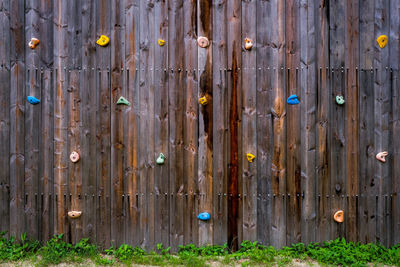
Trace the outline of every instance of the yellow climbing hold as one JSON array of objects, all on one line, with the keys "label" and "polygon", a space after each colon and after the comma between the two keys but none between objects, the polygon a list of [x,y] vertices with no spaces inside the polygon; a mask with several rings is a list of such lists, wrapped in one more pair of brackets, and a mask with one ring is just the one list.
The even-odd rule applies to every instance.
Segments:
[{"label": "yellow climbing hold", "polygon": [[96,43],[101,46],[106,46],[109,42],[109,38],[105,35],[101,35],[99,39],[98,39]]},{"label": "yellow climbing hold", "polygon": [[381,49],[382,48],[383,48],[387,45],[388,39],[386,35],[381,35],[377,38],[377,42]]},{"label": "yellow climbing hold", "polygon": [[161,39],[158,39],[158,42],[159,46],[164,46],[165,44],[165,40]]},{"label": "yellow climbing hold", "polygon": [[253,154],[249,153],[247,153],[246,157],[247,155],[247,159],[249,162],[253,162],[253,161],[255,157]]},{"label": "yellow climbing hold", "polygon": [[207,99],[206,96],[202,96],[204,97],[199,98],[199,104],[203,105],[207,105],[208,101],[207,103]]}]

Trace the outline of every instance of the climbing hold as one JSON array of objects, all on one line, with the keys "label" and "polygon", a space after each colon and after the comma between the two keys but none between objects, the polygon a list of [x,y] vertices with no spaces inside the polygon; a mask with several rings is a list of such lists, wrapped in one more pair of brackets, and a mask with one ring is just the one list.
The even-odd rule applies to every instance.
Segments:
[{"label": "climbing hold", "polygon": [[161,45],[161,47],[165,45],[165,40],[161,39],[158,39],[158,43],[160,47]]},{"label": "climbing hold", "polygon": [[341,210],[340,210],[336,212],[335,213],[333,217],[336,222],[341,223],[344,221],[344,212]]},{"label": "climbing hold", "polygon": [[32,96],[28,96],[27,99],[27,101],[31,104],[35,105],[41,102],[40,101],[40,100]]},{"label": "climbing hold", "polygon": [[109,38],[105,35],[101,35],[99,39],[98,39],[96,43],[101,46],[106,46],[109,42]]},{"label": "climbing hold", "polygon": [[291,105],[299,104],[300,103],[298,99],[297,95],[292,95],[287,99],[287,103]]},{"label": "climbing hold", "polygon": [[197,39],[198,44],[201,48],[205,48],[209,46],[209,42],[208,38],[201,36]]},{"label": "climbing hold", "polygon": [[249,38],[245,38],[245,49],[247,50],[251,50],[253,46],[253,43],[251,39]]},{"label": "climbing hold", "polygon": [[81,216],[82,212],[83,211],[70,211],[69,213],[68,211],[68,216],[71,218],[77,218]]},{"label": "climbing hold", "polygon": [[207,105],[208,101],[207,103],[207,99],[206,96],[202,96],[204,97],[200,97],[199,100],[199,104],[204,105],[202,106]]},{"label": "climbing hold", "polygon": [[382,162],[386,162],[386,159],[385,158],[388,154],[388,152],[384,151],[385,152],[381,152],[376,155],[376,159]]},{"label": "climbing hold", "polygon": [[76,151],[73,151],[70,155],[70,159],[73,163],[77,163],[75,162],[79,161],[80,156],[79,155]]},{"label": "climbing hold", "polygon": [[206,212],[202,212],[204,213],[200,213],[197,217],[199,220],[206,221],[210,220],[210,214]]},{"label": "climbing hold", "polygon": [[382,48],[383,48],[387,45],[388,39],[386,35],[381,35],[377,38],[377,42],[381,49]]},{"label": "climbing hold", "polygon": [[32,50],[33,49],[39,44],[39,39],[35,38],[31,38],[31,41],[29,42],[29,46]]},{"label": "climbing hold", "polygon": [[159,157],[156,159],[156,163],[159,165],[160,165],[164,164],[165,160],[165,157],[163,153],[160,153]]},{"label": "climbing hold", "polygon": [[344,97],[341,95],[337,95],[336,98],[336,103],[339,105],[343,105],[345,102]]},{"label": "climbing hold", "polygon": [[121,96],[118,100],[117,103],[118,105],[123,104],[124,105],[128,105],[129,107],[130,103],[128,100]]},{"label": "climbing hold", "polygon": [[247,159],[249,162],[253,162],[253,161],[255,157],[253,154],[249,153],[246,154]]}]

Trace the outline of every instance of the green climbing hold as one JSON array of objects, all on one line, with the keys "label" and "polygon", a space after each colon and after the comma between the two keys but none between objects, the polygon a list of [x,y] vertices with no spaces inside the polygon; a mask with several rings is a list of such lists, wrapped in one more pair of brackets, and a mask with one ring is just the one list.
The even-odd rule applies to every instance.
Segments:
[{"label": "green climbing hold", "polygon": [[337,95],[336,98],[336,103],[339,105],[343,105],[345,102],[344,97],[341,95]]},{"label": "green climbing hold", "polygon": [[129,107],[130,103],[128,100],[121,96],[118,100],[117,102],[118,106],[119,104],[128,105]]},{"label": "green climbing hold", "polygon": [[160,154],[156,161],[157,164],[160,165],[164,164],[165,160],[165,155],[164,157],[163,153],[160,153]]}]

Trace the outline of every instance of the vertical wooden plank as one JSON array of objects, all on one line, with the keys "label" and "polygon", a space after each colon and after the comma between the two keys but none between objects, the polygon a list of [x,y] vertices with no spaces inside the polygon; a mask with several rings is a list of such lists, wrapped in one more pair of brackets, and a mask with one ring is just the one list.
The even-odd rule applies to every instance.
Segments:
[{"label": "vertical wooden plank", "polygon": [[229,137],[228,150],[229,154],[228,187],[228,217],[227,221],[228,233],[228,245],[233,251],[238,249],[241,236],[241,219],[239,207],[239,195],[242,167],[241,163],[242,159],[242,149],[241,147],[242,141],[240,137],[242,133],[241,127],[242,109],[241,76],[238,74],[241,67],[241,27],[241,0],[227,1],[227,41],[228,73],[227,77],[229,121]]},{"label": "vertical wooden plank", "polygon": [[[388,68],[389,62],[389,49],[380,49],[376,41],[374,42],[375,48],[374,63],[376,71],[374,86],[374,93],[375,97],[374,106],[375,125],[374,138],[376,153],[389,150],[391,144],[389,140],[389,124],[391,108],[391,94],[389,86],[389,72]],[[375,172],[376,193],[379,195],[376,218],[377,224],[376,228],[377,236],[376,235],[377,241],[387,246],[388,233],[385,222],[386,218],[385,211],[385,199],[391,187],[390,161],[386,164],[382,164],[375,160],[376,165]],[[390,15],[389,14],[389,1],[377,0],[375,3],[375,27],[376,37],[389,32]]]},{"label": "vertical wooden plank", "polygon": [[182,195],[184,191],[183,168],[183,93],[181,88],[183,87],[183,64],[184,56],[182,44],[184,43],[184,36],[182,20],[183,18],[183,0],[174,0],[168,2],[169,6],[168,10],[169,32],[168,38],[169,78],[168,77],[169,85],[169,111],[169,161],[170,203],[170,215],[175,214],[175,216],[170,216],[170,245],[174,251],[177,249],[178,245],[183,243],[183,200]]},{"label": "vertical wooden plank", "polygon": [[79,11],[82,17],[82,48],[80,56],[82,57],[82,66],[80,78],[80,84],[81,88],[80,92],[81,108],[80,117],[81,123],[80,127],[81,165],[82,189],[81,200],[83,213],[82,220],[82,232],[83,236],[88,238],[94,242],[96,238],[96,209],[92,208],[96,206],[96,155],[96,144],[97,140],[96,135],[96,131],[97,101],[99,93],[96,86],[96,72],[94,67],[96,66],[96,17],[97,1],[84,0],[81,4]]},{"label": "vertical wooden plank", "polygon": [[213,31],[212,35],[213,43],[213,55],[212,59],[213,63],[213,76],[212,80],[213,84],[213,145],[213,186],[213,215],[214,219],[213,224],[213,240],[215,244],[223,244],[227,242],[226,229],[226,218],[227,208],[226,210],[227,198],[223,196],[227,189],[228,165],[227,149],[228,135],[227,129],[228,127],[227,108],[226,104],[227,96],[226,76],[227,60],[226,48],[227,48],[226,24],[227,20],[226,7],[227,5],[225,1],[217,1],[213,3],[213,25],[218,25]]},{"label": "vertical wooden plank", "polygon": [[55,25],[54,26],[54,52],[55,76],[54,130],[54,190],[55,196],[53,199],[55,202],[54,234],[66,233],[67,211],[66,200],[66,196],[68,188],[67,182],[68,168],[69,161],[67,147],[67,123],[68,119],[67,112],[67,89],[66,85],[67,81],[66,72],[66,63],[68,59],[68,46],[67,35],[68,19],[67,15],[68,9],[67,2],[63,1],[56,1],[53,7]]},{"label": "vertical wooden plank", "polygon": [[317,107],[316,152],[316,186],[317,190],[316,201],[317,209],[316,236],[315,240],[319,242],[330,239],[330,225],[332,221],[331,216],[330,202],[327,198],[321,197],[330,194],[330,154],[329,150],[330,140],[329,135],[330,131],[329,127],[330,119],[329,112],[332,99],[329,89],[329,81],[330,73],[328,69],[329,65],[329,15],[330,6],[326,1],[320,0],[315,6],[315,12],[317,17],[315,26],[316,30],[317,70],[317,99],[318,103]]},{"label": "vertical wooden plank", "polygon": [[124,50],[123,51],[124,25],[124,21],[123,10],[124,6],[120,1],[112,0],[111,3],[111,62],[111,118],[111,184],[112,188],[111,193],[111,243],[117,246],[124,242],[124,230],[123,197],[124,182],[123,157],[125,144],[123,139],[124,133],[124,129],[123,116],[126,105],[117,105],[118,98],[123,95],[123,74],[122,74]]},{"label": "vertical wooden plank", "polygon": [[[96,46],[96,62],[97,68],[95,68],[98,94],[96,109],[98,111],[97,120],[96,136],[98,140],[96,149],[97,153],[96,171],[97,181],[97,189],[96,236],[97,244],[104,248],[110,247],[111,243],[111,100],[111,91],[110,70],[109,70],[111,55],[111,45],[104,47],[100,47]],[[111,0],[103,0],[97,2],[96,23],[96,38],[102,35],[110,36],[111,30]]]},{"label": "vertical wooden plank", "polygon": [[[303,99],[300,99],[301,105],[291,105],[287,106],[287,126],[286,130],[287,142],[287,191],[288,195],[287,206],[287,243],[289,244],[301,242],[301,180],[300,143],[301,139],[300,128],[301,127],[300,106],[304,106]],[[300,71],[298,68],[300,64],[300,31],[299,14],[300,8],[298,1],[286,0],[286,22],[285,26],[286,32],[286,49],[287,85],[286,92],[288,96],[295,94],[299,96],[301,92],[299,88],[300,82]]]},{"label": "vertical wooden plank", "polygon": [[358,71],[356,68],[359,63],[359,0],[355,0],[353,1],[346,1],[346,16],[345,41],[346,51],[345,55],[346,77],[346,90],[345,94],[348,101],[346,107],[345,120],[346,128],[345,132],[346,136],[346,151],[345,158],[347,163],[346,172],[347,192],[349,196],[348,210],[345,222],[346,230],[346,238],[350,241],[358,241],[357,214],[357,200],[356,195],[358,195],[358,136],[358,81]]},{"label": "vertical wooden plank", "polygon": [[155,162],[154,143],[154,84],[153,80],[154,54],[155,41],[154,34],[154,2],[151,0],[140,1],[140,68],[140,85],[139,92],[140,98],[139,102],[140,114],[140,160],[139,164],[140,172],[140,190],[142,197],[140,207],[140,228],[143,236],[140,245],[148,249],[154,245],[154,199],[152,193],[154,190],[154,166]]},{"label": "vertical wooden plank", "polygon": [[[395,163],[400,161],[400,138],[395,138],[400,135],[400,122],[399,118],[400,112],[399,106],[400,107],[399,66],[400,44],[399,39],[400,15],[399,17],[400,7],[400,0],[390,1],[390,16],[389,37],[390,43],[388,47],[389,51],[391,74],[392,108],[391,126],[392,136],[391,142],[393,147],[391,160],[392,172],[392,177],[400,177],[400,165]],[[392,222],[391,227],[392,236],[391,245],[396,244],[400,242],[400,190],[400,184],[398,179],[392,179],[392,187],[391,194],[392,198],[391,205]]]},{"label": "vertical wooden plank", "polygon": [[0,223],[0,231],[10,231],[10,161],[10,85],[10,51],[11,47],[10,34],[10,16],[9,12],[10,8],[10,1],[4,0],[0,2],[0,33],[2,41],[0,44],[0,78],[2,82],[0,85],[0,112],[2,116],[0,120],[0,145],[2,148],[0,152],[0,168],[3,170],[0,175],[0,216],[2,219]]},{"label": "vertical wooden plank", "polygon": [[[184,233],[185,244],[198,244],[199,237],[198,209],[197,203],[198,197],[198,171],[197,167],[198,157],[198,114],[199,110],[198,106],[198,83],[197,60],[198,56],[197,33],[197,0],[184,1],[184,11],[185,55],[185,83],[186,87],[185,92],[185,106],[184,129],[184,177],[186,177],[185,186],[186,189]],[[163,138],[167,139],[168,135],[166,131]],[[164,89],[162,92],[168,92]],[[164,114],[167,114],[167,109]]]},{"label": "vertical wooden plank", "polygon": [[284,1],[271,1],[271,7],[272,11],[270,24],[273,25],[271,39],[274,49],[271,60],[272,72],[271,83],[272,81],[273,99],[272,109],[273,121],[273,150],[272,163],[272,197],[273,201],[272,216],[272,245],[276,247],[281,247],[286,245],[286,207],[285,203],[286,189],[286,118],[286,97],[285,70],[284,72],[286,50],[285,47],[285,5]]},{"label": "vertical wooden plank", "polygon": [[315,241],[316,211],[316,196],[315,192],[316,178],[315,166],[316,162],[316,108],[317,82],[316,77],[317,73],[316,56],[316,43],[315,20],[315,10],[314,1],[310,0],[300,1],[299,21],[300,27],[300,42],[301,46],[300,53],[300,70],[301,114],[301,171],[301,197],[302,201],[301,210],[301,242],[308,243]]},{"label": "vertical wooden plank", "polygon": [[[242,162],[243,166],[243,237],[244,240],[256,241],[257,237],[257,200],[256,196],[257,188],[257,159],[250,163],[246,158],[246,154],[250,153],[254,155],[258,158],[257,151],[256,107],[256,94],[257,84],[255,64],[257,59],[256,46],[249,50],[242,49],[242,79],[247,82],[242,83],[243,98],[243,121],[242,128],[243,134],[242,138],[243,146]],[[242,36],[241,41],[244,47],[244,39],[248,38],[252,40],[254,44],[257,44],[256,21],[256,1],[246,1],[242,3]]]},{"label": "vertical wooden plank", "polygon": [[265,27],[268,23],[272,11],[270,2],[266,1],[257,1],[256,14],[257,40],[257,92],[256,98],[257,100],[257,149],[257,239],[262,245],[271,244],[271,217],[272,211],[271,200],[270,196],[272,187],[271,170],[273,148],[272,147],[273,130],[272,125],[271,102],[272,99],[271,66],[272,53],[274,48],[270,42],[272,31],[272,27]]},{"label": "vertical wooden plank", "polygon": [[125,195],[127,195],[128,203],[127,201],[126,228],[126,243],[136,246],[140,245],[139,229],[138,194],[139,164],[138,166],[139,154],[139,89],[138,69],[140,69],[139,54],[139,48],[140,44],[139,31],[140,1],[125,1],[125,21],[126,25],[125,40],[125,52],[126,80],[127,90],[126,97],[131,102],[131,106],[127,109],[128,113],[126,117],[126,124],[127,128],[125,132],[126,148],[124,152],[124,161],[125,169],[128,170],[125,176]]},{"label": "vertical wooden plank", "polygon": [[[199,212],[208,212],[212,215],[213,193],[213,72],[213,53],[212,51],[213,45],[210,45],[205,48],[198,48],[198,55],[199,81],[199,97],[206,97],[208,104],[199,107],[199,154],[198,171],[199,175],[198,180],[200,196],[199,208]],[[213,43],[212,18],[213,20],[212,7],[212,1],[208,0],[198,1],[197,20],[197,35],[208,38],[211,44]],[[210,221],[199,221],[199,245],[213,244],[213,233],[214,215]]]}]

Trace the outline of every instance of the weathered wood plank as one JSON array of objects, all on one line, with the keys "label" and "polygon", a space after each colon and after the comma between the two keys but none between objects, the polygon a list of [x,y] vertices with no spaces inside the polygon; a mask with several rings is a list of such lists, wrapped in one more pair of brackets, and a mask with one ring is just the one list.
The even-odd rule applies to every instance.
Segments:
[{"label": "weathered wood plank", "polygon": [[[200,37],[205,37],[210,41],[210,45],[205,48],[198,48],[199,87],[198,97],[206,97],[208,103],[199,107],[199,141],[198,172],[199,174],[198,181],[200,197],[199,208],[199,212],[208,212],[212,215],[213,207],[213,119],[213,50],[213,38],[213,25],[212,1],[208,0],[198,1],[197,20],[197,35]],[[199,245],[213,244],[213,233],[214,215],[210,221],[199,221]]]},{"label": "weathered wood plank", "polygon": [[[111,247],[111,100],[111,81],[109,68],[111,63],[111,48],[110,45],[106,47],[100,47],[96,46],[96,67],[95,69],[97,84],[96,88],[98,91],[96,107],[97,113],[97,125],[96,132],[97,144],[96,148],[97,154],[96,170],[97,182],[97,190],[96,219],[97,223],[96,232],[96,241],[99,246],[106,248]],[[111,0],[103,0],[97,2],[96,15],[96,38],[102,35],[110,36],[111,30]]]},{"label": "weathered wood plank", "polygon": [[168,2],[168,23],[169,27],[168,42],[168,58],[169,76],[168,80],[169,89],[168,93],[169,105],[168,111],[169,117],[169,167],[170,215],[174,214],[174,216],[170,216],[170,245],[173,250],[177,250],[178,245],[183,244],[184,233],[183,220],[183,198],[184,188],[183,165],[183,113],[184,111],[183,106],[184,102],[183,97],[183,76],[184,50],[178,45],[184,43],[183,20],[183,0],[172,0]]},{"label": "weathered wood plank", "polygon": [[[198,99],[198,79],[197,62],[198,58],[197,31],[197,0],[184,1],[184,15],[185,65],[185,106],[184,129],[184,177],[186,177],[185,186],[186,190],[185,203],[184,240],[185,244],[198,244],[199,236],[199,225],[197,217],[198,213],[198,187],[198,173],[197,169],[198,155],[198,114],[199,110]],[[166,132],[164,137],[167,141],[168,132]]]},{"label": "weathered wood plank", "polygon": [[125,241],[128,243],[136,246],[140,246],[138,202],[139,162],[139,112],[140,108],[139,103],[139,73],[140,65],[139,58],[140,48],[139,27],[140,5],[140,1],[125,1],[125,22],[126,26],[125,39],[125,53],[126,79],[126,98],[130,100],[131,105],[127,110],[128,112],[125,118],[127,127],[125,132],[126,148],[124,151],[124,165],[126,170],[125,181],[125,195],[127,195],[127,204],[125,228],[126,226]]},{"label": "weathered wood plank", "polygon": [[[243,240],[257,241],[257,200],[256,196],[257,188],[257,159],[250,163],[246,158],[246,154],[250,153],[258,158],[257,151],[256,106],[256,95],[257,85],[255,64],[257,53],[256,54],[257,47],[253,47],[250,51],[243,48],[242,53],[242,79],[247,82],[242,83],[243,114],[242,121],[243,121],[242,128],[243,134],[242,138],[243,146],[243,154],[238,156],[242,157],[243,171],[243,220],[242,224],[243,230]],[[242,36],[241,40],[243,47],[245,38],[251,39],[255,45],[257,44],[256,33],[256,1],[246,1],[242,3]]]},{"label": "weathered wood plank", "polygon": [[301,146],[300,150],[301,160],[301,196],[302,201],[301,210],[301,242],[305,243],[309,243],[315,240],[316,212],[316,194],[315,190],[316,180],[315,164],[316,150],[316,105],[317,85],[316,44],[315,21],[315,10],[314,1],[310,0],[300,1],[299,21],[300,27],[300,91],[302,103],[301,108]]}]

